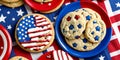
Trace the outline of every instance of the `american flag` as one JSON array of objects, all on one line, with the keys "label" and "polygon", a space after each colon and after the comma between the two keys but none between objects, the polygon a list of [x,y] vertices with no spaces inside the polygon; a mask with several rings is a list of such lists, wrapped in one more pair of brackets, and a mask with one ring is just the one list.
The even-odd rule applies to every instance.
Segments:
[{"label": "american flag", "polygon": [[[56,41],[56,39],[53,43],[48,49],[40,53],[30,53],[23,50],[15,43],[14,33],[15,29],[15,27],[19,19],[26,14],[33,13],[38,13],[37,11],[33,10],[29,7],[26,5],[20,6],[22,7],[14,8],[9,8],[2,5],[0,5],[0,24],[2,24],[9,32],[12,38],[13,43],[13,47],[12,52],[10,57],[17,56],[15,55],[23,56],[29,59],[30,60],[37,60],[37,58],[38,58],[45,53],[49,51],[56,50],[57,50],[61,49],[57,43]],[[109,18],[110,17],[112,24],[113,32],[111,40],[108,46],[108,48],[107,48],[99,54],[95,56],[88,58],[80,59],[82,58],[76,58],[74,57],[73,56],[74,60],[112,60],[110,59],[114,60],[118,60],[120,57],[120,0],[107,0],[100,2],[99,0],[97,1],[92,1],[102,7],[108,14]],[[73,0],[69,0],[65,0],[65,4],[58,10],[52,13],[48,14],[43,14],[46,15],[54,24],[56,19],[56,18],[59,13],[65,5],[70,4],[71,1],[73,2]]]}]

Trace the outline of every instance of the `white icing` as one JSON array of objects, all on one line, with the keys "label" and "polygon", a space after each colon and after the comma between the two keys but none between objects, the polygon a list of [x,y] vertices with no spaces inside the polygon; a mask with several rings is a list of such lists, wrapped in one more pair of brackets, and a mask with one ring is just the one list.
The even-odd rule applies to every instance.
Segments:
[{"label": "white icing", "polygon": [[36,16],[38,17],[35,17],[35,19],[39,19],[43,17],[40,16]]},{"label": "white icing", "polygon": [[47,19],[40,19],[42,20],[38,19],[35,21],[38,22],[45,21]]},{"label": "white icing", "polygon": [[30,46],[34,46],[39,44],[36,43],[24,43],[21,45],[25,47]]},{"label": "white icing", "polygon": [[58,55],[60,59],[61,60],[63,60],[61,53],[61,50],[58,50]]},{"label": "white icing", "polygon": [[39,37],[34,37],[36,38],[31,38],[31,41],[39,41]]},{"label": "white icing", "polygon": [[29,37],[39,36],[40,35],[46,34],[50,32],[50,30],[46,30],[48,31],[45,31],[34,33],[29,34]]},{"label": "white icing", "polygon": [[47,39],[50,40],[51,40],[52,37],[51,36],[47,36]]},{"label": "white icing", "polygon": [[4,44],[4,48],[2,53],[0,57],[0,60],[2,60],[4,58],[5,54],[7,51],[7,45],[8,47],[7,43],[8,45],[6,37],[2,31],[0,29],[0,35],[3,39]]},{"label": "white icing", "polygon": [[65,52],[63,51],[62,50],[62,54],[64,58],[62,59],[64,60],[68,60]]},{"label": "white icing", "polygon": [[40,26],[45,24],[49,24],[49,22],[41,22],[43,23],[38,23],[35,25]]},{"label": "white icing", "polygon": [[71,56],[67,54],[68,58],[68,60],[73,60]]}]

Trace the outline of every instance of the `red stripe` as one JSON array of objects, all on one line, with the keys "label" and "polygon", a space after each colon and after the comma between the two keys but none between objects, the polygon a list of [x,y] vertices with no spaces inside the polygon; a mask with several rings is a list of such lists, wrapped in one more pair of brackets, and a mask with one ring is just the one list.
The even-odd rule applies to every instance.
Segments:
[{"label": "red stripe", "polygon": [[119,60],[120,59],[120,55],[119,55],[112,57],[112,60]]},{"label": "red stripe", "polygon": [[111,40],[108,46],[109,52],[113,52],[120,49],[120,45],[119,44],[118,39],[113,39],[115,40]]},{"label": "red stripe", "polygon": [[32,40],[25,42],[21,42],[21,44],[31,43],[35,43],[46,42],[51,42],[48,40],[41,40],[31,41]]},{"label": "red stripe", "polygon": [[41,35],[30,37],[31,38],[41,37],[48,36],[52,36],[52,34],[45,34]]},{"label": "red stripe", "polygon": [[115,15],[111,17],[110,18],[112,23],[114,23],[120,21],[120,14],[116,14],[118,15]]},{"label": "red stripe", "polygon": [[112,29],[112,35],[115,35],[115,32],[113,28]]},{"label": "red stripe", "polygon": [[118,28],[120,32],[120,24],[118,27]]},{"label": "red stripe", "polygon": [[59,54],[57,50],[56,52],[58,57],[58,60],[60,60]]},{"label": "red stripe", "polygon": [[13,47],[15,55],[18,56],[22,56],[28,58],[30,60],[32,60],[32,58],[29,52],[27,52],[22,49],[18,46],[14,46],[14,49]]},{"label": "red stripe", "polygon": [[41,27],[50,25],[50,23],[46,24],[38,25],[36,24],[37,27]]},{"label": "red stripe", "polygon": [[41,44],[37,45],[31,46],[27,46],[24,48],[30,48],[37,47],[46,46],[46,44]]},{"label": "red stripe", "polygon": [[50,27],[49,28],[41,30],[36,30],[38,31],[33,30],[32,32],[28,32],[28,34],[40,32],[49,30],[53,29]]},{"label": "red stripe", "polygon": [[39,20],[46,19],[44,18],[38,18],[38,20],[35,16],[36,21]]}]

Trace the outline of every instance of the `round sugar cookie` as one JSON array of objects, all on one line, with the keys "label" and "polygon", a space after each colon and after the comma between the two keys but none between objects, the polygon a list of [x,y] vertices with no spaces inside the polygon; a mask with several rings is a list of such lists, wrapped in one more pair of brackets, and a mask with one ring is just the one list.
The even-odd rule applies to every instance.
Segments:
[{"label": "round sugar cookie", "polygon": [[15,34],[16,41],[19,46],[23,49],[29,52],[40,52],[45,50],[51,45],[54,40],[54,29],[52,24],[49,19],[45,16],[40,14],[28,14],[30,15],[26,15],[20,19],[16,27]]},{"label": "round sugar cookie", "polygon": [[80,36],[85,29],[86,23],[86,22],[83,16],[80,14],[76,12],[69,12],[65,17],[64,16],[60,25],[62,34],[66,37],[64,38],[70,39],[68,40],[76,39],[80,38]]},{"label": "round sugar cookie", "polygon": [[100,43],[101,42],[95,43],[93,43],[86,39],[85,35],[83,34],[82,34],[79,39],[71,40],[65,39],[68,45],[74,49],[80,51],[89,51],[95,49]]},{"label": "round sugar cookie", "polygon": [[77,12],[83,15],[86,20],[86,21],[90,21],[91,19],[96,18],[101,19],[101,16],[95,11],[89,8],[80,8],[82,9],[78,9],[74,11]]},{"label": "round sugar cookie", "polygon": [[19,0],[19,1],[11,3],[2,1],[0,1],[0,4],[2,4],[8,7],[9,7],[13,8],[18,7],[24,4],[23,0]]},{"label": "round sugar cookie", "polygon": [[21,1],[19,0],[1,0],[8,3],[13,3],[14,2]]},{"label": "round sugar cookie", "polygon": [[104,36],[105,38],[106,32],[106,26],[104,22],[102,21],[104,20],[98,19],[93,19],[89,21],[86,26],[85,34],[87,39],[93,43],[100,42],[102,39],[103,41]]},{"label": "round sugar cookie", "polygon": [[21,56],[15,56],[9,59],[10,60],[30,60],[26,58]]}]

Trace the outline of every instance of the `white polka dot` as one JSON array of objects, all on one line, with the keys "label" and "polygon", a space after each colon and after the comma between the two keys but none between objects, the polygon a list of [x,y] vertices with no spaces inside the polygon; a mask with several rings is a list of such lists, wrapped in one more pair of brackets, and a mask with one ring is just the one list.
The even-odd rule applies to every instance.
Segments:
[{"label": "white polka dot", "polygon": [[34,22],[31,23],[34,24]]},{"label": "white polka dot", "polygon": [[21,29],[22,32],[25,30]]},{"label": "white polka dot", "polygon": [[25,32],[26,34],[28,33],[26,32]]},{"label": "white polka dot", "polygon": [[24,36],[24,34],[22,32],[22,36]]},{"label": "white polka dot", "polygon": [[26,22],[23,21],[22,23],[24,24]]},{"label": "white polka dot", "polygon": [[27,27],[24,28],[27,29]]},{"label": "white polka dot", "polygon": [[31,25],[28,26],[31,27]]},{"label": "white polka dot", "polygon": [[31,20],[34,20],[32,17]]},{"label": "white polka dot", "polygon": [[30,18],[30,16],[27,17]]},{"label": "white polka dot", "polygon": [[27,23],[28,19],[26,19],[26,21]]},{"label": "white polka dot", "polygon": [[32,22],[30,20],[27,22]]},{"label": "white polka dot", "polygon": [[21,34],[21,32],[18,33]]},{"label": "white polka dot", "polygon": [[24,36],[27,37],[27,35]]},{"label": "white polka dot", "polygon": [[28,23],[25,24],[28,25]]},{"label": "white polka dot", "polygon": [[7,11],[7,14],[10,14],[10,11]]},{"label": "white polka dot", "polygon": [[17,38],[20,40],[21,40],[21,37]]},{"label": "white polka dot", "polygon": [[23,41],[25,39],[23,36]]},{"label": "white polka dot", "polygon": [[25,28],[25,26],[23,26],[21,27]]},{"label": "white polka dot", "polygon": [[19,30],[19,28],[16,29]]},{"label": "white polka dot", "polygon": [[19,25],[22,26],[22,24]]}]

